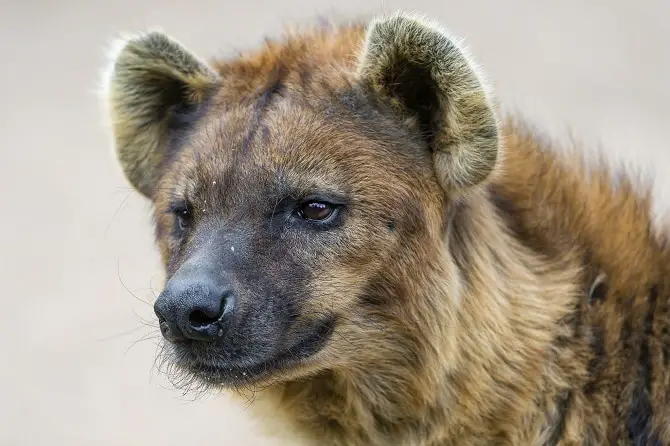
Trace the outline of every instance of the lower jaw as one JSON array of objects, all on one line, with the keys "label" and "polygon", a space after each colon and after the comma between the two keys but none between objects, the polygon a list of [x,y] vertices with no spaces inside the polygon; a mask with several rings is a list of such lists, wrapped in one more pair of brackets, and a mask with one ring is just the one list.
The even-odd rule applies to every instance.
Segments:
[{"label": "lower jaw", "polygon": [[228,367],[223,366],[217,367],[204,364],[191,363],[189,364],[175,364],[181,369],[194,379],[202,384],[219,388],[226,390],[247,390],[256,388],[258,386],[267,387],[285,380],[296,368],[297,364],[281,364],[281,361],[273,360],[247,367],[232,366]]},{"label": "lower jaw", "polygon": [[193,357],[192,352],[184,354],[175,351],[175,365],[193,379],[205,384],[231,390],[248,388],[252,386],[269,386],[273,384],[299,377],[310,368],[308,364],[313,362],[314,356],[319,354],[325,346],[334,329],[334,320],[326,320],[318,327],[313,336],[306,338],[292,348],[264,361],[248,364],[219,364],[215,365],[202,362]]}]

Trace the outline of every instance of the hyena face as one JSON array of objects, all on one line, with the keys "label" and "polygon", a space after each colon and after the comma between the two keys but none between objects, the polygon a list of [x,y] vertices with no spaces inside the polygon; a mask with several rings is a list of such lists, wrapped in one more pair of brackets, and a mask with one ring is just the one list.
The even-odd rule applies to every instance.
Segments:
[{"label": "hyena face", "polygon": [[[169,341],[173,361],[184,371],[205,382],[235,387],[264,381],[288,379],[330,368],[349,367],[362,361],[361,349],[378,352],[381,357],[406,342],[412,327],[404,327],[402,314],[419,295],[423,273],[444,260],[443,237],[449,203],[484,180],[495,166],[498,148],[498,126],[485,90],[463,53],[444,32],[410,17],[396,16],[371,23],[366,36],[359,30],[338,31],[299,38],[249,58],[208,66],[166,35],[154,32],[124,40],[114,59],[107,86],[117,153],[130,183],[154,203],[159,244],[169,279],[154,305],[163,335]],[[355,67],[346,65],[360,48],[355,39],[366,43]]]}]

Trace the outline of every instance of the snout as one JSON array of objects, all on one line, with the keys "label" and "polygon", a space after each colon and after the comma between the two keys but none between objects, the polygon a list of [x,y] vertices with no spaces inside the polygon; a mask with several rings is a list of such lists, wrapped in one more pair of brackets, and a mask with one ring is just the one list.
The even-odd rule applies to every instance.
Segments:
[{"label": "snout", "polygon": [[229,329],[230,323],[235,305],[235,297],[230,283],[212,273],[191,268],[179,271],[168,281],[164,290],[154,304],[154,310],[158,318],[161,331],[164,337],[171,342],[199,341],[204,342],[211,341],[224,337]]}]

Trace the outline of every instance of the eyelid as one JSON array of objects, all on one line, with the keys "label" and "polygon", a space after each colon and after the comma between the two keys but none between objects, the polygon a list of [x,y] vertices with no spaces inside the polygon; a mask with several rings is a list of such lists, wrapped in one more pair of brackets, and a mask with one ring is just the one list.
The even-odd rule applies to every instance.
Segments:
[{"label": "eyelid", "polygon": [[186,212],[190,212],[190,207],[187,201],[185,200],[181,200],[177,201],[171,202],[167,209],[166,213],[178,214]]},{"label": "eyelid", "polygon": [[333,194],[328,192],[315,193],[304,195],[303,198],[299,199],[299,202],[305,204],[312,202],[318,202],[330,204],[337,207],[344,206],[348,205],[348,200],[343,196],[339,194]]}]

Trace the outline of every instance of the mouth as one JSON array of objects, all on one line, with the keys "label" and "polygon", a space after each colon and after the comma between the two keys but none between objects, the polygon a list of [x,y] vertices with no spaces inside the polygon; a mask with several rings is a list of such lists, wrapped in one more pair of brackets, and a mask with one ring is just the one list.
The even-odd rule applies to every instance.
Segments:
[{"label": "mouth", "polygon": [[324,348],[332,335],[335,327],[335,321],[333,317],[320,322],[298,338],[294,343],[287,348],[282,349],[262,360],[245,358],[225,359],[222,354],[217,354],[215,346],[195,346],[187,344],[173,344],[171,360],[182,374],[187,374],[192,380],[196,380],[203,384],[227,388],[238,388],[277,379],[303,365]]}]

